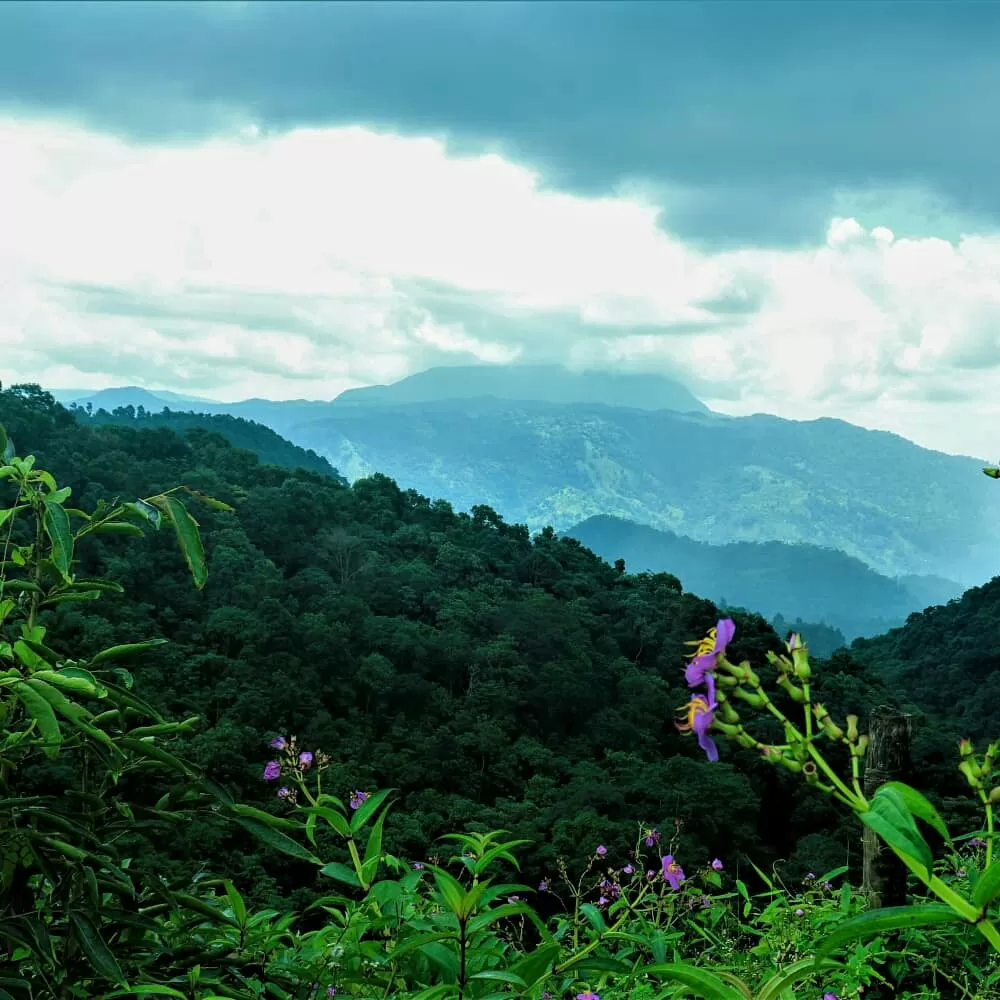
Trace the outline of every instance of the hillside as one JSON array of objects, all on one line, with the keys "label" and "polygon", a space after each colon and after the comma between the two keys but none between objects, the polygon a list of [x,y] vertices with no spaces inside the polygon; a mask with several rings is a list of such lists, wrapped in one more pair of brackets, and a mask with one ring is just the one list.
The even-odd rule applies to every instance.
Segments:
[{"label": "hillside", "polygon": [[565,531],[611,563],[622,557],[631,572],[670,572],[679,578],[685,588],[719,603],[750,608],[770,619],[777,615],[828,624],[841,631],[847,639],[879,633],[902,623],[910,613],[933,603],[943,603],[961,594],[961,585],[937,578],[911,577],[895,580],[882,576],[859,560],[835,550],[804,544],[738,542],[725,545],[711,545],[613,517],[597,515]]},{"label": "hillside", "polygon": [[252,450],[263,463],[290,468],[302,468],[340,479],[339,475],[329,462],[312,451],[296,446],[262,424],[224,414],[207,414],[184,411],[148,412],[141,403],[137,408],[131,404],[117,407],[111,413],[104,409],[94,409],[91,413],[76,405],[70,407],[78,422],[91,425],[112,424],[134,425],[143,428],[165,427],[182,434],[188,430],[203,430],[221,434],[232,446]]},{"label": "hillside", "polygon": [[852,657],[865,665],[894,689],[905,692],[932,712],[955,719],[963,736],[992,740],[1000,733],[1000,576],[981,586],[970,589],[957,599],[910,616],[905,625],[873,638],[855,640],[851,650]]},{"label": "hillside", "polygon": [[1000,535],[1000,496],[974,460],[927,450],[893,434],[863,429],[839,420],[791,421],[765,415],[740,418],[582,405],[479,401],[344,408],[325,419],[289,428],[288,438],[325,456],[350,479],[379,470],[424,494],[443,497],[461,509],[485,502],[512,520],[537,528],[550,524],[562,532],[593,515],[615,515],[709,543],[783,541],[839,549],[887,576],[936,574],[969,585],[990,577],[996,569]]},{"label": "hillside", "polygon": [[[275,732],[293,733],[332,754],[331,788],[398,788],[401,819],[387,831],[395,848],[413,856],[439,834],[473,821],[532,839],[527,872],[536,878],[561,856],[584,865],[596,841],[625,854],[633,843],[637,817],[667,828],[682,821],[678,843],[692,860],[746,851],[765,864],[782,857],[800,872],[843,857],[850,819],[750,753],[727,745],[720,764],[712,765],[674,728],[674,711],[689,696],[682,677],[690,640],[715,622],[718,609],[665,574],[622,574],[574,541],[545,531],[534,538],[483,505],[464,515],[378,475],[348,485],[328,475],[267,465],[208,430],[109,424],[83,425],[38,389],[0,392],[0,421],[23,452],[30,452],[87,508],[106,496],[141,496],[182,483],[231,503],[235,514],[198,507],[210,572],[205,590],[194,592],[172,539],[163,532],[130,541],[98,535],[86,549],[81,574],[107,572],[127,589],[125,598],[61,605],[45,616],[49,639],[86,652],[137,636],[171,640],[135,665],[136,685],[172,716],[201,715],[206,725],[182,745],[185,753],[250,804],[269,802],[255,762]],[[284,898],[303,874],[231,832],[179,828],[166,867],[198,862],[225,873],[252,871],[261,898]],[[864,712],[888,694],[852,660],[842,658],[825,670],[817,688],[832,710]],[[734,655],[759,660],[780,641],[761,617],[739,613]]]}]

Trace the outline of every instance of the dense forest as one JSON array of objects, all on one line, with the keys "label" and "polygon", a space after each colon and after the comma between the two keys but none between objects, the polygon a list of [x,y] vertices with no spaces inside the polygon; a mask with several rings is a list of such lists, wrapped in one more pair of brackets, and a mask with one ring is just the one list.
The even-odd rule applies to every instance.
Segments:
[{"label": "dense forest", "polygon": [[[525,878],[542,878],[563,858],[583,863],[598,841],[623,854],[634,844],[638,823],[657,825],[694,864],[723,855],[737,867],[745,855],[793,874],[858,861],[856,821],[751,753],[727,744],[715,766],[675,726],[676,709],[689,699],[682,675],[690,640],[714,625],[719,610],[666,574],[630,574],[601,560],[573,539],[507,522],[485,505],[464,514],[377,475],[348,484],[331,470],[302,468],[298,449],[276,450],[272,431],[229,418],[168,414],[129,425],[80,419],[36,386],[16,386],[0,392],[0,418],[22,455],[32,454],[87,508],[101,499],[136,498],[182,483],[231,504],[235,511],[198,511],[210,573],[203,592],[192,591],[182,559],[163,532],[129,542],[103,535],[84,554],[91,570],[124,584],[127,598],[61,605],[46,615],[51,640],[87,652],[136,637],[169,639],[135,667],[137,686],[173,719],[199,715],[204,725],[184,739],[183,753],[247,802],[273,808],[273,789],[261,782],[261,754],[275,734],[292,733],[332,756],[328,782],[338,790],[395,787],[402,803],[386,830],[395,852],[416,859],[447,829],[504,829],[533,841],[525,857]],[[879,703],[900,704],[917,714],[917,765],[938,802],[960,793],[952,757],[957,724],[970,721],[937,691],[950,684],[950,667],[930,661],[921,686],[900,688],[901,673],[867,643],[858,653],[841,651],[818,670],[819,695],[835,714],[866,713]],[[308,898],[314,890],[293,861],[269,852],[240,830],[199,821],[173,840],[164,867],[208,867],[249,884],[259,901]],[[783,644],[763,617],[740,612],[731,656],[759,661]],[[253,451],[229,443],[236,434],[240,443],[290,463],[264,464]],[[964,602],[929,614],[963,615]]]}]

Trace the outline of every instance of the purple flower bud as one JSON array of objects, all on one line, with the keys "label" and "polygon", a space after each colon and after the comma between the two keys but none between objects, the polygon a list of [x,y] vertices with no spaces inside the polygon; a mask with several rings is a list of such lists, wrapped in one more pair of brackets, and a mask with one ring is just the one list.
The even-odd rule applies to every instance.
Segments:
[{"label": "purple flower bud", "polygon": [[337,992],[336,987],[332,985],[327,987],[326,993],[328,997],[334,997]]},{"label": "purple flower bud", "polygon": [[355,790],[351,795],[350,804],[351,809],[356,810],[370,797],[369,793]]},{"label": "purple flower bud", "polygon": [[597,847],[595,852],[598,856],[603,857],[607,852],[607,848],[602,844]]},{"label": "purple flower bud", "polygon": [[538,886],[538,891],[543,892],[549,891],[549,884],[547,880],[543,879]]},{"label": "purple flower bud", "polygon": [[287,798],[291,794],[291,790],[287,786],[283,786],[277,790],[277,796],[282,799]]},{"label": "purple flower bud", "polygon": [[832,890],[833,886],[831,882],[826,880],[823,884],[824,889],[828,890]]},{"label": "purple flower bud", "polygon": [[268,781],[272,781],[280,777],[281,771],[280,764],[276,761],[273,760],[266,763],[263,773],[263,780]]},{"label": "purple flower bud", "polygon": [[298,759],[300,767],[307,769],[313,764],[313,753],[311,752],[305,751],[300,753]]},{"label": "purple flower bud", "polygon": [[279,750],[284,750],[287,744],[285,738],[281,736],[278,736],[269,743],[270,747]]},{"label": "purple flower bud", "polygon": [[815,881],[816,877],[815,873],[811,872],[806,874],[805,879],[807,881]]},{"label": "purple flower bud", "polygon": [[596,994],[589,990],[584,992],[576,995],[576,1000],[601,1000],[600,996]]},{"label": "purple flower bud", "polygon": [[520,896],[516,895],[512,895],[507,897],[507,902],[511,904],[515,904],[520,901]]},{"label": "purple flower bud", "polygon": [[979,848],[986,846],[986,842],[983,838],[976,837],[969,840],[968,845],[969,847],[974,849]]},{"label": "purple flower bud", "polygon": [[622,870],[624,874],[628,875],[632,875],[635,870],[632,864],[627,864]]},{"label": "purple flower bud", "polygon": [[412,866],[413,870],[423,870],[425,866],[420,862],[414,862]]},{"label": "purple flower bud", "polygon": [[648,879],[652,879],[656,876],[656,872],[653,870],[647,870],[646,874]]},{"label": "purple flower bud", "polygon": [[837,995],[832,992],[828,991],[823,994],[822,1000],[838,1000]]},{"label": "purple flower bud", "polygon": [[661,835],[659,831],[655,829],[652,829],[647,832],[645,839],[645,843],[647,847],[653,847],[659,842]]},{"label": "purple flower bud", "polygon": [[804,916],[804,910],[801,908],[797,908],[794,912],[797,917],[801,917]]},{"label": "purple flower bud", "polygon": [[720,859],[716,858],[711,862],[711,867],[716,871],[722,871],[724,866],[723,867],[723,863]]},{"label": "purple flower bud", "polygon": [[606,897],[602,895],[599,898],[597,902],[598,907],[603,907],[607,905],[609,901]]}]

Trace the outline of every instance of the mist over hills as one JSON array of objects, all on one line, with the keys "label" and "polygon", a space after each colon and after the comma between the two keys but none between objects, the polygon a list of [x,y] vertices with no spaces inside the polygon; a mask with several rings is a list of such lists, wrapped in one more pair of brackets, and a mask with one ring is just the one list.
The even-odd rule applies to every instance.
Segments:
[{"label": "mist over hills", "polygon": [[892,579],[879,574],[860,561],[837,550],[804,544],[738,542],[724,545],[712,545],[610,516],[595,516],[563,532],[611,563],[623,558],[628,572],[668,572],[679,578],[684,588],[720,604],[750,608],[767,617],[795,617],[810,622],[823,622],[839,630],[848,641],[859,636],[872,636],[904,623],[907,616],[930,605],[943,604],[961,594],[962,585],[944,578],[915,576]]},{"label": "mist over hills", "polygon": [[[476,366],[433,369],[389,385],[350,390],[331,402],[299,400],[183,403],[184,408],[254,420],[324,458],[351,480],[379,471],[426,495],[445,498],[461,510],[485,502],[513,521],[565,531],[594,515],[611,515],[711,544],[770,541],[815,545],[844,552],[886,577],[937,576],[972,586],[994,575],[996,542],[1000,542],[1000,499],[973,459],[931,451],[890,433],[863,429],[839,420],[791,421],[767,415],[734,418],[690,408],[693,395],[667,378],[574,373],[553,367]],[[146,389],[105,390],[77,401],[95,407],[179,405]],[[651,408],[662,403],[688,409]]]}]

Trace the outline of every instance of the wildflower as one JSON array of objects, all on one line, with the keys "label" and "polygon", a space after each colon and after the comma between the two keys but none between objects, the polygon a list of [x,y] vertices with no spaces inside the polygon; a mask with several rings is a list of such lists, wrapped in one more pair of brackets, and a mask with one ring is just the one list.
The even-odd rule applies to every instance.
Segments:
[{"label": "wildflower", "polygon": [[582,993],[576,995],[576,1000],[601,1000],[600,996],[594,993],[588,989],[588,990]]},{"label": "wildflower", "polygon": [[281,771],[280,765],[277,761],[271,760],[265,766],[263,773],[263,780],[268,781],[272,781],[280,777]]},{"label": "wildflower", "polygon": [[313,759],[313,753],[311,752],[305,751],[299,754],[298,761],[301,768],[307,769],[312,765]]},{"label": "wildflower", "polygon": [[956,875],[959,877],[965,877],[966,875],[966,870],[963,868],[961,868],[956,871]]},{"label": "wildflower", "polygon": [[675,723],[677,729],[681,732],[693,732],[697,737],[699,746],[706,754],[708,760],[715,763],[718,759],[718,749],[714,741],[707,733],[713,722],[716,705],[708,701],[704,696],[699,694],[693,696],[688,704],[678,711],[686,714],[686,721],[682,723]]},{"label": "wildflower", "polygon": [[628,875],[632,875],[635,870],[634,866],[631,864],[627,864],[622,870],[624,874]]},{"label": "wildflower", "polygon": [[709,908],[711,905],[711,901],[708,896],[702,894],[700,901],[700,905],[702,909]]},{"label": "wildflower", "polygon": [[538,884],[538,891],[543,892],[549,891],[549,885],[548,880],[544,879]]},{"label": "wildflower", "polygon": [[596,849],[596,855],[602,857],[607,854],[607,848],[603,845],[599,845]]},{"label": "wildflower", "polygon": [[825,881],[823,884],[823,888],[826,890],[830,891],[834,888],[833,887],[832,883],[829,881]]},{"label": "wildflower", "polygon": [[601,895],[597,902],[598,907],[603,907],[607,905],[609,901],[605,896]]},{"label": "wildflower", "polygon": [[986,846],[986,842],[983,838],[976,837],[969,840],[968,845],[972,849],[981,848]]},{"label": "wildflower", "polygon": [[334,997],[337,992],[336,987],[332,985],[327,987],[326,993],[328,997]]},{"label": "wildflower", "polygon": [[721,860],[716,857],[711,863],[711,867],[716,871],[723,871],[724,866]]},{"label": "wildflower", "polygon": [[515,904],[520,901],[521,897],[517,895],[512,895],[507,897],[507,902],[511,904]]},{"label": "wildflower", "polygon": [[832,992],[828,991],[823,994],[822,1000],[838,1000],[837,995]]},{"label": "wildflower", "polygon": [[420,862],[414,862],[412,865],[413,870],[419,871],[424,869],[424,864]]},{"label": "wildflower", "polygon": [[801,908],[797,908],[794,912],[797,917],[801,917],[804,916],[804,910]]},{"label": "wildflower", "polygon": [[287,798],[291,794],[291,790],[286,786],[282,786],[284,787],[279,788],[276,795],[280,798]]},{"label": "wildflower", "polygon": [[278,736],[269,743],[270,747],[277,750],[284,750],[287,745],[285,738],[281,736]]},{"label": "wildflower", "polygon": [[647,870],[647,877],[648,879],[652,879],[655,877],[656,873],[654,870]]},{"label": "wildflower", "polygon": [[370,797],[369,793],[356,790],[352,792],[350,799],[350,806],[352,810],[356,810]]},{"label": "wildflower", "polygon": [[715,701],[714,678],[711,674],[715,669],[719,655],[723,655],[735,632],[735,623],[730,619],[718,620],[717,626],[710,630],[706,638],[697,644],[696,652],[685,670],[685,677],[689,687],[695,687],[703,683],[707,684],[709,699]]},{"label": "wildflower", "polygon": [[812,872],[808,872],[805,877],[805,881],[814,881],[817,876]]},{"label": "wildflower", "polygon": [[685,879],[685,875],[682,868],[674,860],[673,855],[667,855],[662,858],[662,872],[664,880],[667,881],[674,890],[679,889],[680,885]]},{"label": "wildflower", "polygon": [[654,828],[648,830],[645,837],[645,843],[647,847],[652,847],[659,842],[661,835],[659,830]]}]

